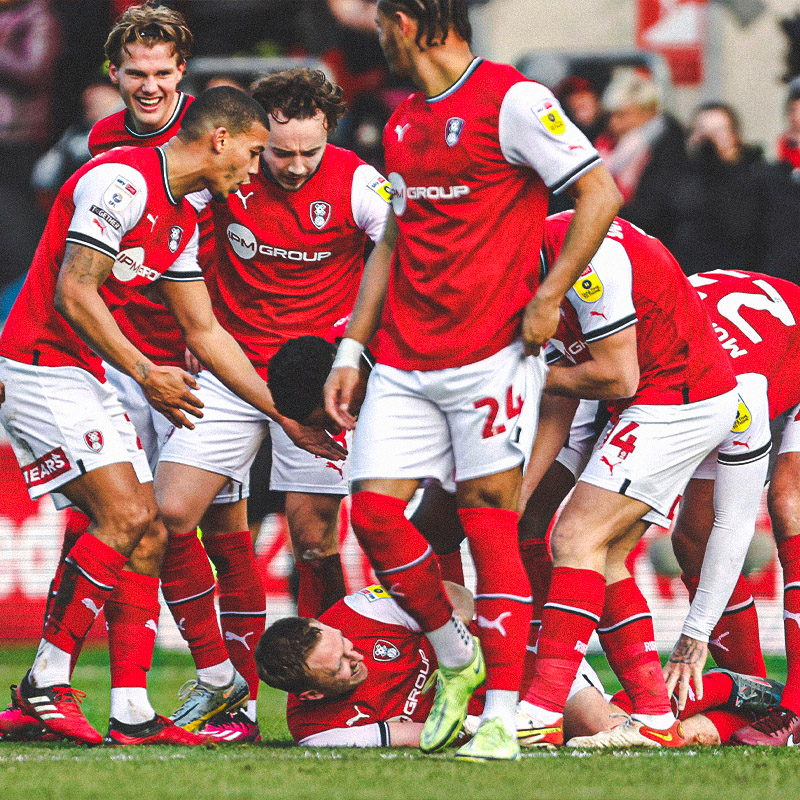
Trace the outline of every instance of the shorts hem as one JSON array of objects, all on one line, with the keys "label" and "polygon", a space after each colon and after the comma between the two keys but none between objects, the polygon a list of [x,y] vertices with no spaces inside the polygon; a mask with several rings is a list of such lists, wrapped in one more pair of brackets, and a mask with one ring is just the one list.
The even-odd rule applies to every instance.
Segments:
[{"label": "shorts hem", "polygon": [[186,457],[179,455],[166,455],[162,453],[159,458],[159,462],[168,462],[180,464],[197,468],[240,483],[245,482],[242,478],[238,476],[231,471],[227,471],[217,465],[213,465]]},{"label": "shorts hem", "polygon": [[270,482],[269,490],[274,491],[316,494],[327,494],[336,495],[344,497],[349,493],[348,486],[336,487],[325,486],[306,484],[293,484],[285,482],[276,483]]},{"label": "shorts hem", "polygon": [[[624,496],[644,503],[650,507],[650,511],[646,514],[654,514],[665,520],[669,519],[663,511],[656,507],[653,500],[630,486],[624,491]],[[591,476],[580,475],[582,476],[577,480],[617,494],[623,494],[620,490],[621,482],[615,480],[615,485],[610,485],[602,479]]]}]

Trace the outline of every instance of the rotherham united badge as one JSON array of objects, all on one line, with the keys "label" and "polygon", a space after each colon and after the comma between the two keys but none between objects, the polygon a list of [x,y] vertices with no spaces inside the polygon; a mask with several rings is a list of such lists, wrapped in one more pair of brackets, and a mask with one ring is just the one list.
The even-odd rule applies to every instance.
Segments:
[{"label": "rotherham united badge", "polygon": [[91,430],[84,434],[84,440],[87,446],[93,451],[98,453],[103,449],[104,441],[102,433],[98,430]]},{"label": "rotherham united badge", "polygon": [[449,147],[455,146],[459,140],[465,123],[463,119],[458,117],[454,117],[447,120],[445,137],[446,143]]},{"label": "rotherham united badge", "polygon": [[312,223],[316,228],[321,230],[326,225],[330,218],[331,212],[331,206],[329,203],[322,201],[317,201],[310,204],[310,215]]},{"label": "rotherham united badge", "polygon": [[175,253],[179,247],[183,233],[183,229],[179,226],[170,226],[169,233],[168,248],[171,253]]}]

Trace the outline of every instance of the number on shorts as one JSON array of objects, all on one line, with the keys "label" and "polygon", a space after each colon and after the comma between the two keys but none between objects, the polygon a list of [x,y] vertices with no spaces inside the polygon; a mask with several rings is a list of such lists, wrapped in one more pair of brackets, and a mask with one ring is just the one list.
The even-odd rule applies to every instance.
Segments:
[{"label": "number on shorts", "polygon": [[498,401],[491,397],[487,397],[473,403],[476,410],[485,407],[489,409],[488,415],[482,431],[482,438],[486,439],[506,431],[505,425],[501,424],[494,428],[494,426],[499,410],[499,405]]},{"label": "number on shorts", "polygon": [[623,459],[630,455],[634,450],[637,439],[632,433],[635,429],[639,427],[639,423],[633,422],[629,422],[626,426],[617,432],[610,440],[610,444],[619,448],[619,456]]},{"label": "number on shorts", "polygon": [[506,411],[507,419],[510,420],[519,415],[524,405],[524,401],[521,396],[517,396],[516,401],[514,400],[513,387],[509,386],[506,393]]}]

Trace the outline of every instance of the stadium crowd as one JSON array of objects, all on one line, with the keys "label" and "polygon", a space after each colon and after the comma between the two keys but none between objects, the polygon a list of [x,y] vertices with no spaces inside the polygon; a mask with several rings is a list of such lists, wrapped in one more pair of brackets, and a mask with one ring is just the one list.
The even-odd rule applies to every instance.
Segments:
[{"label": "stadium crowd", "polygon": [[[197,37],[232,50],[242,29],[156,3],[117,3],[104,47],[109,78],[84,85],[81,116],[36,164],[29,156],[34,139],[9,130],[2,153],[28,175],[48,216],[0,337],[0,418],[33,499],[48,494],[69,513],[61,560],[52,580],[38,653],[0,716],[0,737],[9,740],[55,738],[110,745],[258,742],[257,702],[260,680],[288,692],[287,719],[294,740],[304,745],[415,746],[430,754],[456,743],[459,761],[515,761],[524,747],[591,749],[726,744],[788,745],[800,735],[800,388],[791,369],[800,344],[800,290],[795,282],[800,86],[792,82],[776,165],[742,140],[735,109],[718,102],[699,107],[687,134],[664,109],[653,77],[636,70],[618,70],[603,88],[578,75],[551,89],[473,53],[467,0],[331,0],[316,10],[336,21],[327,59],[338,80],[305,66],[260,75],[246,91],[224,74],[193,96],[179,88]],[[283,493],[299,585],[298,615],[265,627],[265,596],[255,561],[247,501],[268,491],[253,465],[260,447],[272,454],[268,487]],[[680,637],[662,669],[649,609],[625,562],[650,523],[668,527],[677,514],[672,540],[692,602]],[[751,590],[741,573],[765,481],[785,586],[786,686],[766,678]],[[198,671],[169,718],[154,711],[147,688],[159,615],[160,588]],[[105,737],[89,724],[70,679],[87,633],[102,608],[108,625],[112,713]],[[379,582],[346,596],[337,536],[340,502],[350,495],[352,526]],[[43,0],[23,0],[0,7],[0,26],[19,26],[16,41],[46,18],[55,42],[57,19]],[[584,656],[595,630],[623,690],[610,698]],[[474,597],[465,589],[460,546],[466,540],[478,579]],[[48,64],[41,54],[35,87],[46,104]],[[380,148],[369,130],[385,122]],[[709,652],[718,668],[703,674]]]}]

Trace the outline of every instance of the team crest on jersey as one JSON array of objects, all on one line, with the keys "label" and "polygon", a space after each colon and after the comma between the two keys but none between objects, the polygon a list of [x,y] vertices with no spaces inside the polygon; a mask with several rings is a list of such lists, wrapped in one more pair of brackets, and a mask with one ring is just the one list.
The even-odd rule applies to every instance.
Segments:
[{"label": "team crest on jersey", "polygon": [[377,176],[368,184],[368,188],[372,190],[388,203],[391,202],[392,194],[392,187],[389,181],[381,176]]},{"label": "team crest on jersey", "polygon": [[445,138],[446,144],[450,147],[455,146],[459,140],[465,124],[464,119],[457,117],[452,117],[447,120],[445,134]]},{"label": "team crest on jersey", "polygon": [[175,253],[178,249],[183,235],[183,229],[179,226],[171,226],[169,230],[169,235],[168,248],[171,253]]},{"label": "team crest on jersey", "polygon": [[735,422],[731,430],[734,433],[741,433],[745,431],[750,427],[752,420],[752,416],[747,406],[742,399],[740,395],[738,399],[737,416]]},{"label": "team crest on jersey", "polygon": [[372,585],[359,590],[359,594],[365,595],[369,602],[374,602],[378,600],[391,599],[391,598],[387,591],[380,585]]},{"label": "team crest on jersey", "polygon": [[104,192],[103,199],[103,204],[111,211],[120,212],[126,208],[134,198],[137,193],[137,189],[128,181],[123,176],[117,176]]},{"label": "team crest on jersey", "polygon": [[104,438],[100,430],[92,430],[84,433],[84,440],[87,446],[93,451],[98,453],[103,450],[104,442]]},{"label": "team crest on jersey", "polygon": [[579,298],[588,303],[598,301],[603,295],[604,290],[603,285],[599,277],[590,264],[583,272],[580,277],[575,283],[573,287]]},{"label": "team crest on jersey", "polygon": [[322,201],[315,201],[310,204],[310,215],[312,223],[316,228],[321,230],[329,221],[331,214],[331,206],[329,203]]},{"label": "team crest on jersey", "polygon": [[400,655],[400,651],[395,645],[388,641],[383,639],[377,639],[373,647],[372,656],[375,661],[382,662],[390,662],[397,659]]},{"label": "team crest on jersey", "polygon": [[534,108],[534,112],[544,127],[551,133],[555,135],[562,135],[566,129],[565,123],[558,109],[554,103],[549,100],[545,100]]}]

